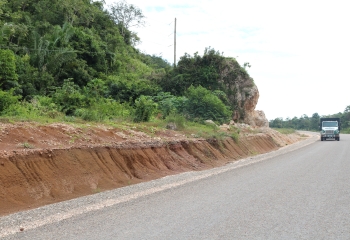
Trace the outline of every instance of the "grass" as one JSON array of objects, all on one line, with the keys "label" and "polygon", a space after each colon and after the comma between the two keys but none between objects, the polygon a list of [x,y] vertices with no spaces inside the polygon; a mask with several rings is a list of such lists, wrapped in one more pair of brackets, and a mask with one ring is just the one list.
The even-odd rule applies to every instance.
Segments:
[{"label": "grass", "polygon": [[231,134],[230,136],[237,144],[239,140],[239,133],[235,132]]},{"label": "grass", "polygon": [[102,189],[97,187],[98,188],[93,189],[92,192],[94,194],[100,193],[104,191]]},{"label": "grass", "polygon": [[[165,130],[167,125],[173,122],[176,126],[176,130],[188,137],[192,137],[208,139],[214,139],[221,140],[225,138],[231,138],[238,143],[239,134],[239,130],[234,128],[228,131],[224,131],[214,124],[207,124],[199,122],[192,122],[187,120],[184,116],[177,114],[171,114],[165,119],[153,118],[148,122],[135,123],[129,118],[125,117],[121,118],[117,116],[113,119],[104,119],[97,121],[89,121],[77,116],[66,116],[65,114],[58,112],[54,112],[57,114],[49,114],[40,108],[36,108],[28,103],[26,104],[18,104],[11,109],[16,110],[12,112],[3,113],[3,116],[0,116],[0,122],[6,123],[25,122],[36,122],[40,124],[63,123],[84,129],[97,126],[98,125],[103,125],[124,130],[131,130],[140,131],[150,136],[155,136],[158,131]],[[25,148],[31,148],[30,143],[24,143],[20,145]],[[78,138],[78,136],[72,136],[70,143],[74,143]]]},{"label": "grass", "polygon": [[283,134],[291,134],[296,132],[295,129],[287,128],[272,128],[275,130]]},{"label": "grass", "polygon": [[22,147],[26,149],[33,149],[34,147],[34,146],[27,142],[25,142],[17,144],[20,146],[18,147]]},{"label": "grass", "polygon": [[350,128],[345,128],[347,129],[341,129],[341,133],[348,134],[350,134]]}]

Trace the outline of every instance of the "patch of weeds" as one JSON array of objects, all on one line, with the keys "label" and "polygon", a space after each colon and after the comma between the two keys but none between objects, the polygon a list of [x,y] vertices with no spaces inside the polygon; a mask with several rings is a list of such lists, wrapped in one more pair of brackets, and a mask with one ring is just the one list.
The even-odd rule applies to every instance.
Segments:
[{"label": "patch of weeds", "polygon": [[263,132],[259,129],[249,129],[249,131],[248,129],[249,133],[254,134],[262,133]]},{"label": "patch of weeds", "polygon": [[78,138],[78,136],[76,135],[72,135],[70,140],[69,143],[72,144],[76,141],[75,140],[79,139]]},{"label": "patch of weeds", "polygon": [[19,147],[22,147],[26,149],[33,149],[34,147],[34,146],[27,142],[22,142],[24,143],[19,143]]},{"label": "patch of weeds", "polygon": [[101,193],[103,190],[100,188],[97,188],[93,189],[93,194]]},{"label": "patch of weeds", "polygon": [[213,138],[215,138],[220,141],[221,140],[223,140],[226,136],[227,138],[227,134],[224,132],[218,131],[214,131],[214,133],[212,135]]},{"label": "patch of weeds", "polygon": [[67,122],[72,123],[76,122],[76,117],[72,116],[64,116],[63,119],[63,121]]},{"label": "patch of weeds", "polygon": [[252,151],[250,152],[252,156],[255,156],[259,154],[259,153],[255,151]]},{"label": "patch of weeds", "polygon": [[0,117],[0,122],[3,123],[10,123],[10,119],[8,118]]},{"label": "patch of weeds", "polygon": [[150,129],[151,134],[154,135],[156,131],[156,128],[152,127]]},{"label": "patch of weeds", "polygon": [[209,158],[213,157],[212,156],[212,154],[210,150],[208,149],[204,149],[204,151],[203,151],[205,156]]},{"label": "patch of weeds", "polygon": [[233,142],[238,143],[239,139],[239,133],[235,132],[234,132],[230,134],[230,137],[235,141]]},{"label": "patch of weeds", "polygon": [[186,120],[184,116],[176,114],[172,114],[168,116],[167,116],[165,120],[166,124],[171,123],[175,123],[177,130],[184,130],[186,127]]},{"label": "patch of weeds", "polygon": [[308,137],[308,135],[303,134],[299,134],[300,137]]},{"label": "patch of weeds", "polygon": [[283,134],[290,134],[295,133],[295,129],[287,128],[272,128],[275,130]]},{"label": "patch of weeds", "polygon": [[237,126],[230,126],[229,131],[232,132],[237,132],[239,134],[241,130],[242,129],[235,127]]}]

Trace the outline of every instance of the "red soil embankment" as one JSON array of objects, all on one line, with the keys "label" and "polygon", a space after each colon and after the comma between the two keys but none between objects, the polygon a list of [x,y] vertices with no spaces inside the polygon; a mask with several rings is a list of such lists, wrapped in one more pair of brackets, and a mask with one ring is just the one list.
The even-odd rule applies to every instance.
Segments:
[{"label": "red soil embankment", "polygon": [[[237,143],[230,138],[220,141],[214,140],[210,141],[202,140],[181,140],[165,142],[156,141],[123,145],[74,147],[65,149],[30,149],[15,151],[11,154],[0,156],[0,216],[15,212],[94,193],[154,179],[169,175],[187,171],[201,170],[223,165],[231,161],[246,157],[271,151],[281,147],[270,134],[262,133],[251,136],[241,137]],[[287,140],[284,145],[297,140]]]}]

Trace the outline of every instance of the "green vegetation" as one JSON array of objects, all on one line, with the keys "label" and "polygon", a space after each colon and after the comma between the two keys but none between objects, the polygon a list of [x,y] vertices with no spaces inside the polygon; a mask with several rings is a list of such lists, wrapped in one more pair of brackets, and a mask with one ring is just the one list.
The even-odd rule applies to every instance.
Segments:
[{"label": "green vegetation", "polygon": [[274,129],[283,134],[290,134],[295,133],[295,129],[289,128],[276,128]]},{"label": "green vegetation", "polygon": [[31,149],[35,147],[33,146],[27,142],[23,142],[25,143],[21,143],[17,146],[27,149]]},{"label": "green vegetation", "polygon": [[291,119],[287,118],[287,119],[279,118],[269,121],[270,127],[278,129],[285,128],[300,130],[319,131],[319,126],[320,118],[323,117],[336,118],[340,118],[341,122],[341,128],[342,126],[341,132],[344,133],[350,133],[350,105],[345,108],[345,109],[343,113],[340,112],[335,114],[322,116],[321,117],[318,113],[314,113],[311,117],[309,117],[305,114],[299,118],[295,117]]},{"label": "green vegetation", "polygon": [[[8,1],[0,0],[0,119],[12,121],[28,121],[51,122],[57,121],[74,122],[90,121],[111,123],[151,122],[164,125],[173,121],[179,129],[194,128],[195,135],[208,137],[222,134],[211,126],[205,125],[204,121],[210,119],[219,124],[227,122],[238,105],[234,95],[237,90],[227,86],[233,86],[238,80],[249,76],[245,69],[246,64],[242,68],[235,59],[225,57],[219,52],[210,47],[205,49],[202,57],[197,53],[192,56],[186,53],[180,60],[175,68],[159,56],[142,53],[135,47],[140,38],[130,28],[134,26],[143,27],[145,17],[140,9],[124,0],[113,4],[106,10],[104,1],[80,0],[49,0],[33,1],[14,0]],[[228,133],[235,140],[237,133]]]}]

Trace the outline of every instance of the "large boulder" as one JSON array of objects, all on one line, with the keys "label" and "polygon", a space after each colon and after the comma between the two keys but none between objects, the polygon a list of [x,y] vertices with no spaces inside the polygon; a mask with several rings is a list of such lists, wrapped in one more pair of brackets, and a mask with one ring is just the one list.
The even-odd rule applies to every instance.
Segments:
[{"label": "large boulder", "polygon": [[269,127],[269,123],[263,111],[259,110],[255,110],[259,97],[259,93],[258,89],[255,84],[251,89],[250,93],[250,97],[246,98],[244,102],[244,108],[245,112],[244,119],[243,118],[244,123],[248,124],[254,127]]},{"label": "large boulder", "polygon": [[252,126],[261,127],[268,127],[269,125],[268,121],[265,116],[264,112],[255,110],[257,104],[259,99],[259,93],[258,89],[253,80],[246,71],[246,69],[242,68],[235,59],[230,58],[226,60],[225,65],[222,69],[219,81],[225,85],[227,95],[230,103],[233,109],[235,109],[232,115],[232,119],[236,122],[243,122]]}]

